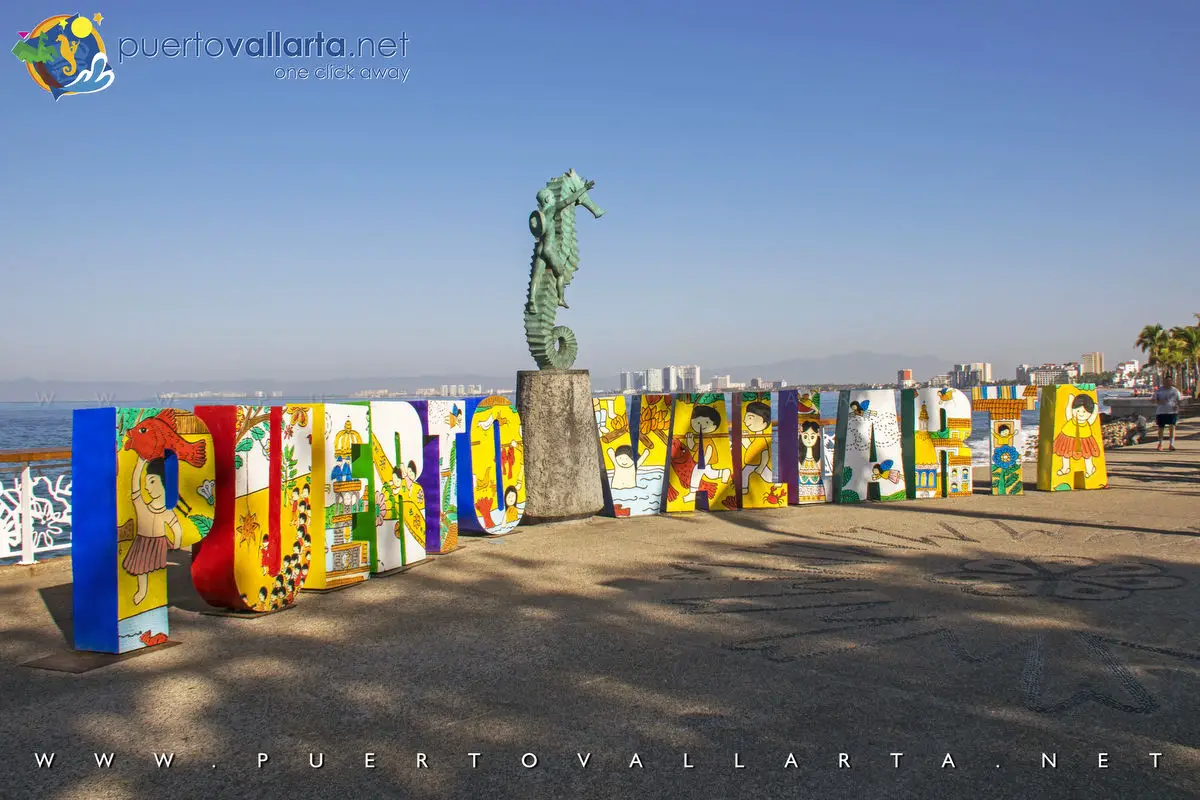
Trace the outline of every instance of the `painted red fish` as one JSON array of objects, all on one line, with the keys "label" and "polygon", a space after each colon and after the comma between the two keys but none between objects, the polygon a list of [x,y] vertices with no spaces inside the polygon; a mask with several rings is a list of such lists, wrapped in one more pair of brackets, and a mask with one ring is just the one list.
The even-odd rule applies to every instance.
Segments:
[{"label": "painted red fish", "polygon": [[614,504],[614,516],[618,518],[630,517],[631,513],[631,509],[627,508],[620,504]]},{"label": "painted red fish", "polygon": [[697,463],[694,456],[681,439],[673,439],[671,443],[671,467],[678,477],[680,485],[686,487],[690,486],[692,475]]},{"label": "painted red fish", "polygon": [[174,452],[179,460],[187,463],[194,467],[202,467],[206,462],[206,441],[188,442],[176,432],[175,409],[164,409],[156,416],[143,420],[127,432],[124,446],[124,450],[132,450],[147,461],[157,458],[162,458],[167,450]]}]

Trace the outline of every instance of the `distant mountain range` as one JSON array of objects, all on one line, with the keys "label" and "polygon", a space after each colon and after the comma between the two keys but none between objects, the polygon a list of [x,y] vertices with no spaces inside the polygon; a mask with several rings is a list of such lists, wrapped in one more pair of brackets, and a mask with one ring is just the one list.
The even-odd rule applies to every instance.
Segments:
[{"label": "distant mountain range", "polygon": [[[290,399],[314,399],[344,397],[363,391],[377,390],[408,391],[447,384],[481,384],[485,391],[492,389],[511,390],[515,384],[515,372],[506,376],[471,374],[400,377],[345,378],[321,380],[274,380],[270,379],[159,381],[48,381],[26,378],[0,381],[0,402],[35,403],[84,403],[104,405],[153,399],[163,394],[192,394],[201,392],[253,394],[262,391],[269,402],[271,394],[277,392]],[[895,382],[898,369],[912,369],[916,380],[923,380],[948,370],[952,364],[932,355],[918,356],[857,352],[844,355],[795,359],[745,366],[702,367],[702,380],[708,382],[713,375],[730,375],[733,382],[744,382],[756,377],[766,380],[784,379],[792,384],[866,384]],[[619,388],[619,375],[592,375],[592,385],[596,390]]]}]

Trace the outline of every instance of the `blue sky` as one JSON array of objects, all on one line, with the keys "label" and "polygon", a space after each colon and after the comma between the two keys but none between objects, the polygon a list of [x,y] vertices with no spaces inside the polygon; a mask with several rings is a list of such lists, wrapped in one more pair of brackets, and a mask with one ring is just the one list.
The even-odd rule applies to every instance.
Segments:
[{"label": "blue sky", "polygon": [[254,37],[271,28],[286,36],[409,37],[406,58],[348,63],[409,68],[407,81],[277,80],[276,66],[327,66],[333,59],[144,58],[117,63],[115,85],[102,93],[51,100],[14,60],[0,74],[6,109],[0,144],[8,198],[2,211],[0,378],[125,379],[348,377],[470,372],[501,375],[532,366],[521,327],[532,242],[525,223],[538,187],[569,167],[598,182],[592,196],[609,214],[580,220],[581,265],[557,322],[573,327],[582,345],[577,366],[602,374],[666,363],[747,364],[865,350],[993,362],[1006,375],[1019,361],[1067,360],[1100,348],[1110,362],[1135,355],[1131,343],[1143,323],[1186,324],[1199,312],[1200,90],[1200,6],[1191,0],[1012,2],[561,3],[219,2],[168,4],[105,2],[78,8],[9,0],[2,13],[10,38],[56,12],[103,13],[101,31],[112,54],[119,38]]}]

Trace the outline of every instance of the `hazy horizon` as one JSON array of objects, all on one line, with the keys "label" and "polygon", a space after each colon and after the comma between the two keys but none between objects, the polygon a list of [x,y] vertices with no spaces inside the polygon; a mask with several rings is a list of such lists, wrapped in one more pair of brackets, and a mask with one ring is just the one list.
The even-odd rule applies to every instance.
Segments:
[{"label": "hazy horizon", "polygon": [[[521,324],[533,241],[526,224],[538,188],[570,167],[597,183],[591,197],[608,215],[578,221],[581,264],[555,321],[576,331],[580,367],[600,376],[670,364],[699,364],[705,370],[886,350],[956,362],[991,361],[997,377],[1010,377],[1016,364],[1079,360],[1083,352],[1102,351],[1107,365],[1143,356],[1132,344],[1143,324],[1193,324],[1200,229],[1192,220],[1200,191],[1200,51],[1193,44],[1200,4],[1166,0],[1152,9],[1115,2],[899,5],[875,0],[824,6],[765,1],[748,9],[702,1],[681,9],[620,2],[585,7],[537,2],[408,7],[379,2],[146,5],[112,1],[99,10],[116,80],[107,91],[53,101],[13,58],[0,74],[9,120],[0,160],[10,178],[0,299],[8,333],[0,342],[0,380],[159,381],[302,380],[313,376],[508,375],[532,367]],[[405,58],[373,61],[412,70],[406,81],[276,80],[275,67],[325,66],[331,59],[137,58],[115,61],[120,38],[259,37],[267,29],[289,36],[408,37]],[[5,8],[11,32],[30,29],[49,13],[43,4],[16,0]]]}]

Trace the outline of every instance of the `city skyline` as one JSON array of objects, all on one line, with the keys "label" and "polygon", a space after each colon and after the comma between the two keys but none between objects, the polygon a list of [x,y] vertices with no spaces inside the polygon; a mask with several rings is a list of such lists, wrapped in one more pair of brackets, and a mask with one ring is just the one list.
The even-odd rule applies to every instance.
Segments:
[{"label": "city skyline", "polygon": [[[454,10],[363,1],[349,9],[310,2],[289,3],[285,27],[296,35],[407,36],[406,82],[277,81],[266,60],[140,57],[116,64],[110,90],[54,102],[17,67],[0,71],[0,85],[14,119],[0,157],[10,176],[38,167],[4,217],[7,271],[0,306],[12,334],[0,343],[0,378],[115,380],[364,377],[392,372],[508,375],[530,365],[521,321],[532,243],[526,223],[539,187],[570,167],[596,182],[592,198],[610,213],[578,222],[582,259],[557,320],[578,335],[579,367],[610,376],[634,364],[766,364],[795,356],[896,350],[989,362],[1008,374],[1022,352],[1062,358],[1101,349],[1115,362],[1139,356],[1132,343],[1144,324],[1193,318],[1188,292],[1122,292],[1116,288],[1146,273],[1165,285],[1189,285],[1200,235],[1190,215],[1200,175],[1191,31],[1200,23],[1200,6],[1110,7],[1100,16],[1081,0],[1038,6],[760,3],[747,15],[710,1],[691,4],[687,13],[625,2],[545,10],[465,1]],[[282,26],[278,8],[217,2],[104,9],[104,37],[237,36]],[[541,97],[557,97],[587,119],[570,136],[539,135],[525,78],[535,73]],[[545,43],[568,36],[573,52],[607,55],[567,60],[571,69],[546,69]],[[86,157],[63,158],[61,141],[46,129],[87,130]],[[67,222],[86,228],[86,245],[47,261]],[[33,25],[46,10],[21,2],[10,12],[15,25]],[[355,335],[350,320],[387,313],[389,323]]]}]

